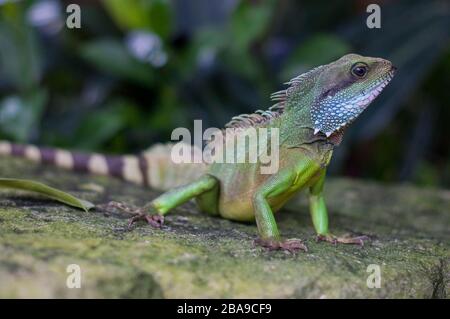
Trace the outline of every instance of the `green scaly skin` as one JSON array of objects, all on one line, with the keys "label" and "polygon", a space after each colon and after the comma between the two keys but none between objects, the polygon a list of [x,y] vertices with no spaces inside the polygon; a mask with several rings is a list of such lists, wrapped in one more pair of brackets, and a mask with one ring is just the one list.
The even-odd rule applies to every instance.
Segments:
[{"label": "green scaly skin", "polygon": [[280,235],[274,215],[292,196],[303,190],[309,190],[310,213],[318,239],[336,243],[361,244],[363,238],[337,237],[330,233],[328,226],[328,215],[323,190],[326,172],[334,147],[340,143],[344,130],[370,103],[391,79],[394,74],[395,69],[389,61],[382,59],[349,54],[334,62],[317,68],[292,80],[289,89],[276,95],[283,105],[281,112],[257,127],[278,128],[280,132],[279,169],[277,173],[270,175],[260,174],[260,163],[231,164],[223,163],[213,163],[207,169],[206,173],[196,181],[163,194],[150,203],[150,209],[162,215],[181,204],[196,197],[200,209],[205,212],[218,215],[229,219],[243,221],[256,220],[260,238],[255,242],[270,249],[283,249],[291,251],[301,249],[306,250],[306,246],[299,240],[283,240]]}]

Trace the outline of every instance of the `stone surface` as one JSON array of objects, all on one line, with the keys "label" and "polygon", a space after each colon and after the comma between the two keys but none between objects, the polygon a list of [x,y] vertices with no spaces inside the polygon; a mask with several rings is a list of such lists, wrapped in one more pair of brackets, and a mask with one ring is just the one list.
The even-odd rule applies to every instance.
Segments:
[{"label": "stone surface", "polygon": [[[306,199],[301,196],[276,216],[284,236],[304,239],[309,248],[309,253],[268,252],[252,245],[256,233],[256,225],[232,222],[198,213],[191,202],[168,214],[163,229],[153,229],[141,223],[128,230],[126,215],[93,211],[86,213],[34,195],[7,190],[0,190],[0,297],[88,298],[96,297],[159,298],[218,298],[222,297],[303,298],[411,298],[448,298],[450,275],[450,191],[388,185],[345,179],[331,179],[326,186],[331,228],[337,235],[348,232],[361,233],[371,236],[372,240],[363,247],[316,243],[306,204]],[[31,164],[23,160],[2,158],[0,164],[0,176],[36,179],[98,204],[114,200],[140,205],[152,199],[158,193],[110,178],[81,175]],[[71,263],[81,266],[81,289],[67,289],[66,282],[69,274],[66,270]],[[367,267],[371,264],[379,265],[381,273],[381,288],[367,288]]]}]

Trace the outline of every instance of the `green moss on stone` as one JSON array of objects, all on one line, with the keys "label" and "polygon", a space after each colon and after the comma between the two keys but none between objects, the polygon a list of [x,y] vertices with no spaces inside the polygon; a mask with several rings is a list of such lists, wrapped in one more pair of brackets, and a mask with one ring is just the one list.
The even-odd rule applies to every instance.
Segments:
[{"label": "green moss on stone", "polygon": [[[294,255],[283,252],[268,252],[253,246],[252,242],[256,235],[256,225],[239,223],[199,214],[190,202],[169,214],[163,229],[159,230],[140,224],[130,230],[127,226],[127,216],[93,211],[89,213],[67,207],[34,195],[7,191],[0,191],[0,297],[60,297],[179,298],[256,297],[279,298],[387,298],[407,298],[411,297],[444,298],[449,296],[450,191],[388,185],[344,179],[333,179],[327,185],[326,190],[332,229],[336,234],[351,232],[362,233],[372,236],[372,241],[364,247],[333,245],[315,242],[305,198],[299,197],[276,216],[281,230],[285,236],[305,239],[310,252]],[[36,179],[98,204],[114,199],[140,205],[152,199],[157,193],[110,178],[75,174],[30,164],[25,161],[14,159],[1,159],[0,176]],[[67,289],[68,264],[79,264],[82,272],[82,289]],[[382,279],[381,289],[369,289],[366,284],[368,274],[366,270],[369,264],[380,264]]]}]

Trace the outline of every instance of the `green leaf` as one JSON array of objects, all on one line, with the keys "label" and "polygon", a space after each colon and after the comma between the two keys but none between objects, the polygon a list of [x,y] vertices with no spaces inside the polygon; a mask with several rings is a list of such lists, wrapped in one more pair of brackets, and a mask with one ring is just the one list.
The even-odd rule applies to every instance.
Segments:
[{"label": "green leaf", "polygon": [[79,199],[69,194],[48,186],[39,182],[28,180],[18,179],[4,178],[0,178],[0,187],[35,192],[70,206],[76,207],[85,210],[86,212],[95,207],[91,202]]},{"label": "green leaf", "polygon": [[81,50],[82,57],[104,72],[118,77],[127,79],[139,84],[150,85],[152,84],[155,76],[153,69],[147,64],[140,62],[130,55],[123,44],[117,40],[109,39],[99,39],[84,45]]},{"label": "green leaf", "polygon": [[23,20],[22,16],[10,18],[5,17],[5,12],[0,12],[0,73],[4,82],[22,91],[25,91],[37,85],[42,75],[42,60],[41,51],[33,29],[28,26]]},{"label": "green leaf", "polygon": [[104,5],[112,17],[121,28],[125,30],[140,29],[151,30],[163,38],[169,37],[172,26],[172,9],[168,0],[130,0],[126,1],[122,0],[103,0]]},{"label": "green leaf", "polygon": [[37,125],[42,115],[47,99],[47,95],[45,90],[36,90],[28,94],[24,94],[21,96],[16,95],[6,96],[4,99],[0,100],[0,132],[17,141],[24,142],[28,139],[30,133]]},{"label": "green leaf", "polygon": [[87,114],[83,121],[76,131],[74,138],[74,144],[77,148],[85,150],[97,150],[107,142],[119,134],[120,131],[126,127],[132,127],[134,123],[135,119],[139,119],[140,115],[138,111],[138,107],[131,102],[125,99],[115,99],[100,108],[94,112]]},{"label": "green leaf", "polygon": [[273,1],[261,2],[250,2],[242,1],[233,13],[231,21],[231,31],[233,42],[233,47],[239,51],[247,50],[250,44],[261,36],[268,26],[268,24],[272,15],[274,3]]}]

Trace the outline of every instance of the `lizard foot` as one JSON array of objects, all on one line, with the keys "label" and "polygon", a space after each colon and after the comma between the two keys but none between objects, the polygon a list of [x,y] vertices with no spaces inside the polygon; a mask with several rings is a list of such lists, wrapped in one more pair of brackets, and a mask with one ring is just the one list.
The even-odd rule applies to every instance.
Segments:
[{"label": "lizard foot", "polygon": [[108,211],[118,210],[124,212],[133,216],[129,221],[128,226],[129,228],[138,221],[142,220],[147,222],[151,226],[155,228],[161,228],[164,222],[164,216],[157,214],[148,214],[149,207],[146,206],[142,207],[137,207],[133,205],[129,205],[121,202],[116,202],[112,201],[101,207],[105,210]]},{"label": "lizard foot", "polygon": [[330,242],[331,243],[335,245],[339,243],[346,244],[354,244],[358,245],[363,246],[365,241],[369,241],[371,239],[367,236],[354,236],[348,235],[340,236],[336,236],[329,234],[327,235],[317,235],[316,240],[317,242],[322,241]]},{"label": "lizard foot", "polygon": [[149,225],[155,228],[161,228],[164,222],[164,217],[163,215],[155,214],[150,214],[139,212],[141,213],[138,213],[130,219],[128,226],[130,229],[134,223],[140,220],[146,221]]},{"label": "lizard foot", "polygon": [[288,251],[292,253],[302,250],[306,252],[308,251],[307,247],[301,240],[297,239],[278,240],[276,239],[265,239],[259,238],[254,241],[254,244],[258,245],[269,250],[269,251],[274,250],[281,250]]}]

